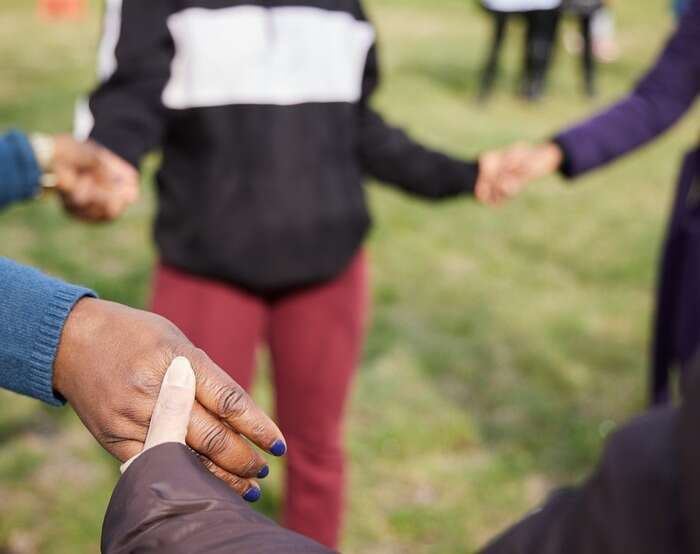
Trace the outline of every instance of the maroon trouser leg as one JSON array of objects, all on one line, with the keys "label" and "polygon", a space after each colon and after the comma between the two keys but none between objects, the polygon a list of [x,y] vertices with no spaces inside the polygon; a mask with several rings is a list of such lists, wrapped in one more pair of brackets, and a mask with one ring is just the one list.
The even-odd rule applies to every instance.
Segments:
[{"label": "maroon trouser leg", "polygon": [[152,310],[170,319],[199,347],[244,387],[250,388],[255,367],[255,353],[260,342],[268,341],[273,363],[277,413],[280,427],[288,443],[288,484],[285,498],[284,525],[332,548],[336,548],[342,521],[344,493],[343,416],[352,378],[362,346],[367,304],[366,264],[364,254],[360,253],[346,270],[333,280],[314,287],[301,289],[270,301],[257,297],[228,284],[187,274],[166,266],[158,267],[155,279]]}]

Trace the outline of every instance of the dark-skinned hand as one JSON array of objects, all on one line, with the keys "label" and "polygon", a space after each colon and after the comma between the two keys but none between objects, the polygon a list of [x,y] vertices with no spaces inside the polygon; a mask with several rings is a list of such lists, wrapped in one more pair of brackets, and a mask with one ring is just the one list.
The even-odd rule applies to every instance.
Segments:
[{"label": "dark-skinned hand", "polygon": [[287,448],[282,434],[268,416],[258,407],[244,390],[202,351],[198,349],[171,323],[160,316],[102,300],[86,298],[78,302],[67,320],[61,339],[54,368],[54,387],[71,405],[85,425],[103,447],[123,463],[143,450],[151,416],[166,370],[177,356],[189,359],[196,376],[196,398],[190,419],[186,440],[208,469],[248,500],[255,501],[260,495],[260,488],[255,479],[267,475],[268,467],[264,459],[251,443],[275,455],[283,455]]}]

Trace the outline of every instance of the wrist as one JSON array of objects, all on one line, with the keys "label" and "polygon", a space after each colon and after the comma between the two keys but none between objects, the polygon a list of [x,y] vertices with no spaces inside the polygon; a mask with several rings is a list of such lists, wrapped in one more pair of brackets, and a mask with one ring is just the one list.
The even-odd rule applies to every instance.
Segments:
[{"label": "wrist", "polygon": [[58,346],[54,363],[53,384],[54,389],[65,398],[70,401],[70,392],[77,383],[84,360],[89,359],[88,352],[92,345],[101,344],[100,337],[102,331],[107,323],[102,306],[105,302],[95,298],[85,297],[77,302],[66,319]]},{"label": "wrist", "polygon": [[540,146],[541,152],[543,157],[543,161],[549,173],[552,173],[558,171],[562,164],[564,159],[564,154],[559,145],[553,142],[548,142]]}]

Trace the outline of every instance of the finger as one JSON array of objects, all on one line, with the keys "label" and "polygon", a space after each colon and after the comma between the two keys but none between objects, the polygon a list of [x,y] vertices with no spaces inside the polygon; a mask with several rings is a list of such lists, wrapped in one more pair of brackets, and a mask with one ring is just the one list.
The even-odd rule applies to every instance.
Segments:
[{"label": "finger", "polygon": [[108,219],[106,212],[103,206],[82,202],[78,203],[72,195],[68,194],[62,194],[62,199],[64,207],[72,216],[87,222],[98,222],[107,221]]},{"label": "finger", "polygon": [[195,375],[188,360],[183,357],[178,357],[173,360],[165,374],[155,406],[144,445],[144,450],[168,442],[177,442],[184,444],[193,407],[196,387]]},{"label": "finger", "polygon": [[488,203],[490,195],[489,186],[490,188],[490,182],[486,178],[480,177],[477,182],[475,189],[475,195],[478,201],[484,203]]},{"label": "finger", "polygon": [[65,134],[56,136],[54,140],[55,150],[54,154],[56,166],[70,166],[76,171],[94,166],[98,161],[99,149],[95,143],[91,142],[79,142],[69,135]]},{"label": "finger", "polygon": [[138,200],[139,194],[139,183],[138,174],[130,167],[123,167],[126,165],[112,159],[106,151],[100,158],[101,161],[99,169],[96,173],[95,178],[109,194],[110,198],[110,210],[117,215],[124,211],[127,207],[133,204]]},{"label": "finger", "polygon": [[208,470],[215,476],[223,481],[246,501],[251,502],[255,502],[259,500],[262,494],[261,488],[255,480],[243,478],[229,473],[220,468],[210,460],[200,455],[199,456],[200,460],[207,470]]},{"label": "finger", "polygon": [[[159,445],[171,442],[184,444],[194,400],[196,386],[194,373],[188,360],[182,357],[177,357],[171,363],[163,379],[158,397],[154,406],[147,435],[142,452]],[[121,468],[122,474],[140,453],[127,461]]]},{"label": "finger", "polygon": [[264,450],[276,456],[283,456],[287,449],[286,443],[282,434],[279,429],[266,414],[258,407],[241,386],[237,383],[219,367],[211,361],[203,351],[197,350],[190,356],[197,379],[197,400],[208,410],[215,415],[224,420],[236,431]]},{"label": "finger", "polygon": [[57,166],[54,171],[56,185],[55,189],[63,194],[72,194],[77,185],[78,175],[76,171],[75,172],[71,166]]},{"label": "finger", "polygon": [[501,171],[501,154],[498,152],[484,152],[479,158],[479,173],[475,193],[478,200],[486,204],[492,204],[493,189],[497,186],[497,180]]},{"label": "finger", "polygon": [[[262,493],[261,489],[257,481],[240,477],[229,473],[199,454],[195,452],[200,461],[208,471],[223,481],[239,495],[249,502],[256,502],[261,497]],[[143,443],[133,440],[125,440],[110,447],[110,452],[115,455],[118,459],[127,460],[120,468],[122,474],[128,469],[142,451]]]},{"label": "finger", "polygon": [[71,213],[83,219],[91,221],[102,221],[113,220],[123,212],[127,205],[121,194],[114,186],[97,183],[94,176],[90,174],[83,174],[77,180],[72,189],[64,194],[64,204]]},{"label": "finger", "polygon": [[230,473],[244,478],[265,477],[269,471],[268,463],[251,446],[248,442],[224,423],[197,403],[193,408],[187,435],[187,444],[200,454],[213,462],[222,469]]},{"label": "finger", "polygon": [[137,170],[127,162],[122,159],[105,148],[101,148],[99,157],[101,169],[108,178],[107,180],[119,190],[120,194],[126,203],[130,205],[136,202],[139,196],[139,175]]}]

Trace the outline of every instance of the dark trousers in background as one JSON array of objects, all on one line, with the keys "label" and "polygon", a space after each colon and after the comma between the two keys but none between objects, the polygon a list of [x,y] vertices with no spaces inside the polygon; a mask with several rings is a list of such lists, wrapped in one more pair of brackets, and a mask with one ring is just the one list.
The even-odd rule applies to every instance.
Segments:
[{"label": "dark trousers in background", "polygon": [[595,96],[596,92],[596,64],[594,52],[593,35],[592,29],[593,23],[594,13],[588,13],[579,15],[579,22],[582,39],[582,71],[585,94],[590,97]]},{"label": "dark trousers in background", "polygon": [[285,526],[333,548],[337,545],[342,522],[344,499],[344,479],[343,422],[346,401],[363,342],[367,303],[366,257],[361,252],[343,273],[330,282],[271,298],[258,297],[227,283],[199,277],[162,265],[156,271],[151,309],[174,322],[197,346],[203,349],[242,386],[249,390],[254,376],[257,349],[264,341],[269,347],[272,361],[278,423],[288,442],[288,470],[283,520]]},{"label": "dark trousers in background", "polygon": [[547,75],[552,60],[560,16],[560,9],[552,10],[535,10],[521,13],[491,12],[494,24],[493,37],[488,57],[483,71],[480,92],[480,99],[486,99],[491,93],[496,80],[501,52],[507,30],[508,20],[513,16],[520,16],[525,18],[527,27],[524,48],[524,58],[521,91],[526,98],[536,100],[543,94]]}]

